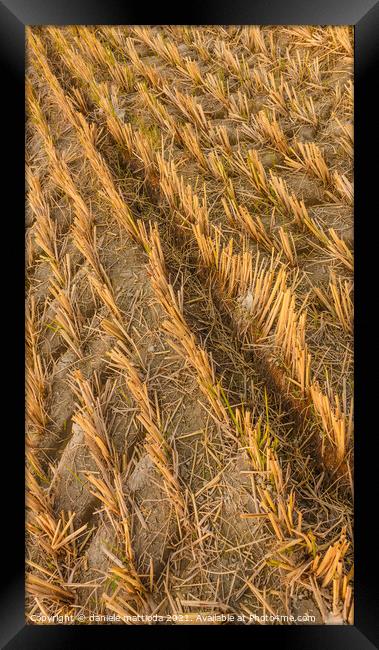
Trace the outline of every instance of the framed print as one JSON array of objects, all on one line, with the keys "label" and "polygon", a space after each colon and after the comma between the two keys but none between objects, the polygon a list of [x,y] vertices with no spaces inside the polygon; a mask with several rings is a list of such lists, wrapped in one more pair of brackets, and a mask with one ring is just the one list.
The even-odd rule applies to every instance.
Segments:
[{"label": "framed print", "polygon": [[379,639],[375,611],[375,474],[369,469],[376,441],[370,418],[375,388],[364,368],[372,355],[369,311],[375,274],[370,196],[375,190],[375,168],[367,153],[375,154],[374,73],[377,56],[378,8],[368,3],[270,6],[193,7],[193,14],[143,13],[136,7],[69,5],[8,2],[1,7],[2,49],[7,93],[3,108],[10,145],[4,148],[5,173],[13,180],[10,239],[22,258],[6,264],[4,323],[17,340],[6,345],[7,395],[15,398],[3,459],[10,470],[4,483],[4,538],[9,542],[4,564],[2,648],[76,647],[89,636],[98,643],[138,641],[141,636],[192,644],[200,633],[214,642],[223,633],[261,643],[274,636],[292,648],[373,648]]}]

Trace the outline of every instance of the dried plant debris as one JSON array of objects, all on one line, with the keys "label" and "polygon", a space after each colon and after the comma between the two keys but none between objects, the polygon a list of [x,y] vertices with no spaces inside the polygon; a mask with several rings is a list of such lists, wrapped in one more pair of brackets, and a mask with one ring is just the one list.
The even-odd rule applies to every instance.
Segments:
[{"label": "dried plant debris", "polygon": [[27,620],[34,624],[353,624],[353,206],[353,34],[349,27],[287,26],[212,26],[98,27],[68,26],[27,28],[27,77],[26,364]]}]

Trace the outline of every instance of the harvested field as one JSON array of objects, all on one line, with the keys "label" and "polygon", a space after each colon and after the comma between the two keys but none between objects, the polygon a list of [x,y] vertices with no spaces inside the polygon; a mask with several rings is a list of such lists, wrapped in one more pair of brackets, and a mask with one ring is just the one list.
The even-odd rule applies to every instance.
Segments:
[{"label": "harvested field", "polygon": [[26,573],[26,619],[32,624],[353,624],[353,33],[348,27],[179,27],[72,27],[27,28],[26,249],[27,544]]}]

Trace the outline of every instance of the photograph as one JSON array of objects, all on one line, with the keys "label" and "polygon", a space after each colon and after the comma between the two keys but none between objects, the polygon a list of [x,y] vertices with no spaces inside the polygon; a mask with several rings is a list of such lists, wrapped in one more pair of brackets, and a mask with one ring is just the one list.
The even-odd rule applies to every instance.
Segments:
[{"label": "photograph", "polygon": [[354,55],[354,25],[302,24],[110,25],[103,24],[25,25],[25,457],[25,621],[27,626],[354,626]]}]

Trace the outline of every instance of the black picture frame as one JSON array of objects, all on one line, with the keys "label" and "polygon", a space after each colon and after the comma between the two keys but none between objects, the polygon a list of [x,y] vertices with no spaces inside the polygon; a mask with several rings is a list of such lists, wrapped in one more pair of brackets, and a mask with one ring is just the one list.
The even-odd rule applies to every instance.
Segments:
[{"label": "black picture frame", "polygon": [[[7,0],[0,3],[0,59],[2,66],[3,99],[0,103],[2,112],[2,195],[8,197],[7,209],[3,207],[2,261],[3,265],[3,323],[5,327],[3,354],[3,412],[10,417],[6,424],[3,418],[2,508],[3,539],[8,543],[1,557],[0,603],[0,646],[12,650],[86,647],[91,642],[101,646],[107,643],[134,643],[142,637],[148,643],[169,643],[171,638],[184,647],[192,645],[199,637],[213,643],[230,642],[240,635],[253,644],[280,642],[281,647],[312,649],[342,648],[362,650],[379,647],[377,561],[375,533],[377,494],[375,411],[375,373],[369,373],[370,365],[374,371],[375,323],[372,307],[375,301],[375,248],[377,241],[373,229],[376,221],[377,187],[375,162],[378,132],[375,97],[379,44],[379,4],[371,0],[335,0],[301,1],[259,0],[253,4],[242,0],[194,3],[189,6],[167,8],[160,4],[148,11],[136,3],[119,3],[115,0],[99,3],[84,1]],[[25,26],[45,24],[290,24],[355,25],[355,308],[356,406],[355,483],[356,497],[355,520],[355,564],[355,626],[217,626],[211,627],[171,626],[34,626],[25,624],[24,607],[25,550],[24,545],[24,437],[24,218],[24,102]],[[4,135],[9,137],[8,145],[4,144]],[[11,254],[5,262],[8,250]]]}]

